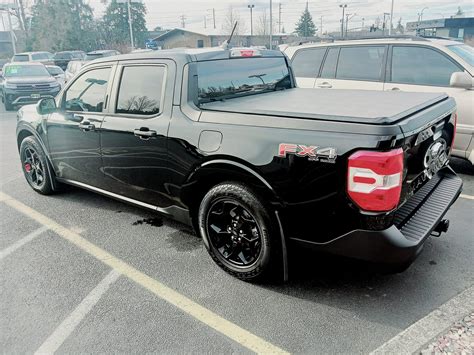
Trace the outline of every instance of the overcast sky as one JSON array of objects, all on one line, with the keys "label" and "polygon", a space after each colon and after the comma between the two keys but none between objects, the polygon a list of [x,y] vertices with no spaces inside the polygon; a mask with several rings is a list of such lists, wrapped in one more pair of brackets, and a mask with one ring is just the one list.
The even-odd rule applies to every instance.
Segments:
[{"label": "overcast sky", "polygon": [[[147,24],[150,30],[159,25],[166,28],[181,27],[180,15],[185,15],[186,28],[197,30],[204,30],[204,17],[206,20],[208,29],[212,27],[212,9],[215,8],[216,18],[216,29],[222,29],[223,21],[232,6],[239,14],[240,20],[245,23],[245,27],[250,28],[250,13],[247,5],[254,4],[254,27],[263,11],[269,11],[269,0],[144,0],[148,11],[147,18]],[[377,17],[383,18],[383,12],[390,12],[391,0],[309,0],[309,9],[317,26],[320,27],[320,16],[323,16],[323,31],[337,31],[340,25],[341,10],[338,5],[344,3],[348,4],[347,11],[351,14],[356,14],[349,22],[349,28],[360,27],[364,18],[365,25],[373,23]],[[467,16],[474,16],[474,6],[472,0],[395,0],[394,13],[395,23],[401,17],[403,22],[417,20],[417,14],[425,7],[423,19],[449,17],[454,14],[460,5]],[[273,0],[273,12],[274,20],[278,21],[279,3],[281,3],[281,12],[282,24],[287,32],[292,32],[306,4],[306,0]],[[99,0],[88,0],[98,14],[102,12],[104,7]]]},{"label": "overcast sky", "polygon": [[[147,8],[147,25],[150,30],[158,26],[166,28],[182,27],[180,16],[184,15],[186,28],[197,31],[204,31],[205,17],[208,30],[213,28],[212,9],[215,9],[216,19],[216,30],[221,31],[230,7],[237,13],[244,28],[249,32],[250,28],[250,13],[247,5],[254,4],[254,29],[258,26],[259,19],[264,11],[269,12],[269,0],[143,0]],[[383,18],[383,12],[390,12],[391,0],[311,0],[307,2],[317,28],[321,23],[321,16],[323,16],[323,31],[337,31],[340,27],[341,10],[339,4],[348,3],[347,12],[353,16],[349,22],[349,29],[361,27],[363,21],[366,26],[374,23],[377,17]],[[401,16],[403,25],[408,21],[417,21],[418,13],[425,7],[423,19],[429,19],[449,17],[455,13],[460,5],[467,16],[474,16],[474,0],[395,0],[394,15],[394,24]],[[279,3],[281,3],[281,22],[286,32],[292,32],[306,4],[306,0],[273,0],[274,29],[278,30]],[[101,17],[105,8],[103,0],[86,0],[93,8],[96,17]],[[0,0],[0,3],[12,2],[8,0]]]}]

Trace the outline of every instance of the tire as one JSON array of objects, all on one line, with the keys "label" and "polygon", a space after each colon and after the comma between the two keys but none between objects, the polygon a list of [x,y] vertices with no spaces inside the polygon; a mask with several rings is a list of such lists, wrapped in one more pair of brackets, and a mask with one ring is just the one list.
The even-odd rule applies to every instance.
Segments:
[{"label": "tire", "polygon": [[14,110],[14,106],[9,102],[8,101],[7,99],[4,99],[4,106],[6,111],[10,111]]},{"label": "tire", "polygon": [[198,213],[198,222],[199,230],[208,251],[213,260],[226,272],[242,280],[251,281],[268,279],[275,275],[280,268],[282,259],[278,257],[281,243],[274,220],[271,216],[270,211],[259,197],[247,186],[239,183],[226,182],[215,186],[205,195],[200,205]]},{"label": "tire", "polygon": [[28,183],[36,192],[46,195],[53,193],[53,183],[50,176],[52,176],[48,160],[41,146],[35,137],[29,136],[22,141],[20,147],[20,156],[23,172]]}]

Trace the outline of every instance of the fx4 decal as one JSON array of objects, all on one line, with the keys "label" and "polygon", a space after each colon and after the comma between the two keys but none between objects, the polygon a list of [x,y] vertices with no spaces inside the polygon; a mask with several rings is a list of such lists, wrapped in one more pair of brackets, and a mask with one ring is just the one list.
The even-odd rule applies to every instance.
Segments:
[{"label": "fx4 decal", "polygon": [[330,163],[334,163],[337,157],[337,153],[335,148],[329,147],[323,148],[316,146],[309,146],[298,144],[280,143],[279,148],[278,157],[285,157],[289,154],[301,157],[308,157],[308,160],[313,161],[317,161]]}]

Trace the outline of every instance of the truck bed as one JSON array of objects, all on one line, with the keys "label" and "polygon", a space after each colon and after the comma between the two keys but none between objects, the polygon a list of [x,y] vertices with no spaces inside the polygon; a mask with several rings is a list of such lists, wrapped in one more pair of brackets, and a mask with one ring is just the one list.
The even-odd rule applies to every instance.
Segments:
[{"label": "truck bed", "polygon": [[239,97],[226,100],[201,104],[201,110],[287,117],[309,119],[381,125],[393,124],[408,117],[413,114],[448,98],[447,94],[439,93],[418,93],[394,91],[387,92],[381,91],[368,91],[321,89],[294,88],[287,90]]}]

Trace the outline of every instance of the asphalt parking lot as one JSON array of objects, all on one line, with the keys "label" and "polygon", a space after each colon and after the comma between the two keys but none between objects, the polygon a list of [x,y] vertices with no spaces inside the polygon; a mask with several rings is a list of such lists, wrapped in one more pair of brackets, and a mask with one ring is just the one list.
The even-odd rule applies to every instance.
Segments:
[{"label": "asphalt parking lot", "polygon": [[213,353],[248,352],[369,353],[474,284],[473,256],[474,252],[473,232],[474,180],[471,167],[456,161],[455,168],[463,172],[464,194],[450,210],[451,229],[445,236],[428,239],[422,254],[405,273],[393,275],[382,274],[372,266],[298,250],[290,250],[290,281],[285,284],[251,284],[240,281],[224,273],[211,260],[200,241],[187,227],[148,212],[87,191],[74,189],[52,196],[41,196],[30,189],[21,173],[15,138],[15,113],[2,111],[0,115],[0,185],[1,236],[0,241],[0,345],[4,353],[58,352],[62,353],[175,352]]}]

